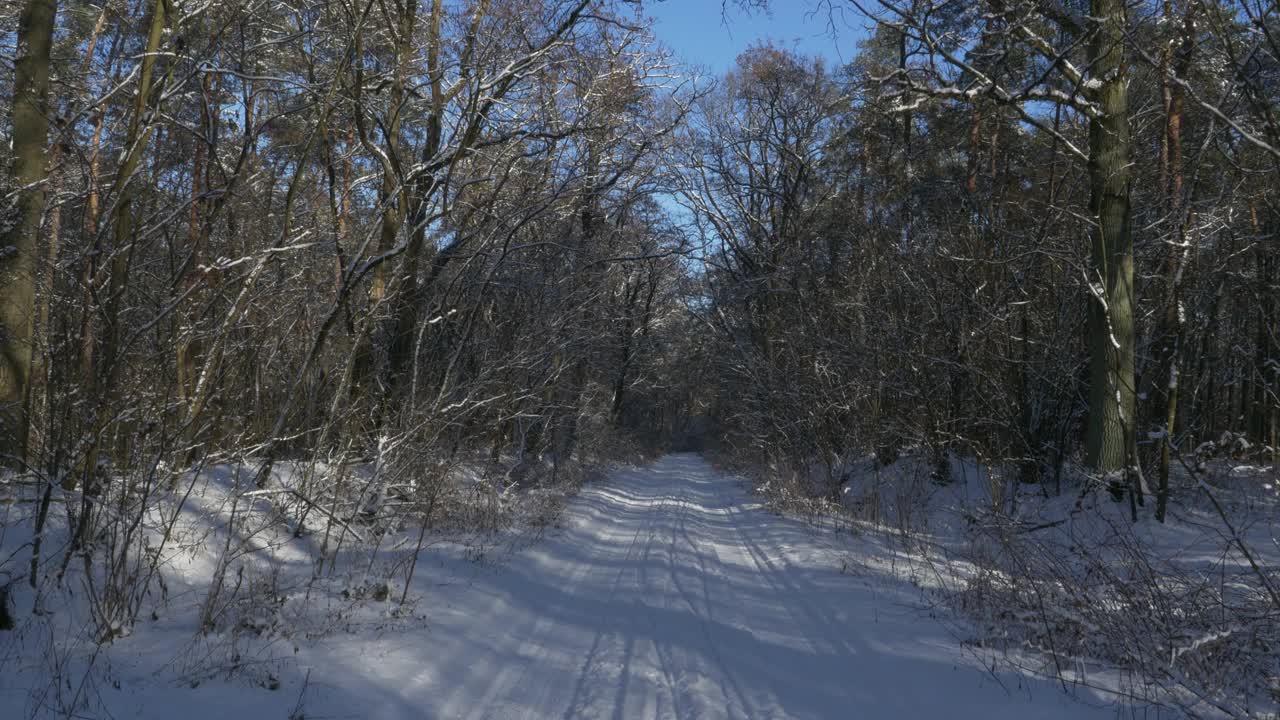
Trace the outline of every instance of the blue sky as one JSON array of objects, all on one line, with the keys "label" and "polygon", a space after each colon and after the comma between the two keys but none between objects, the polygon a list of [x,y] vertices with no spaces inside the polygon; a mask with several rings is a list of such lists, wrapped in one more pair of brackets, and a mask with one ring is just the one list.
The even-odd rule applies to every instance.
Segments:
[{"label": "blue sky", "polygon": [[[777,45],[811,55],[822,55],[832,64],[839,64],[850,57],[866,21],[847,10],[843,16],[832,17],[816,0],[773,0],[769,12],[748,12],[738,9],[732,0],[723,14],[721,0],[650,0],[644,4],[644,12],[656,18],[655,33],[660,40],[671,47],[680,59],[695,65],[705,66],[717,75],[730,68],[739,52],[758,42],[768,40]],[[831,32],[833,24],[837,35]]]}]

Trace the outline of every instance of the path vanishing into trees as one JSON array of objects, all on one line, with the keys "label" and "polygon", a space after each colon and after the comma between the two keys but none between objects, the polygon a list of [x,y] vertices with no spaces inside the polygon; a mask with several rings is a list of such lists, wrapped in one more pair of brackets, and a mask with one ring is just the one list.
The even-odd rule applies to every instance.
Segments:
[{"label": "path vanishing into trees", "polygon": [[[919,606],[919,594],[907,584],[855,570],[841,570],[842,539],[768,512],[747,495],[737,479],[717,471],[697,455],[673,455],[643,469],[624,470],[585,488],[567,510],[565,527],[500,564],[484,568],[470,583],[443,588],[434,598],[426,637],[412,633],[388,644],[387,637],[318,667],[311,686],[344,698],[372,698],[375,705],[360,705],[365,717],[496,718],[875,718],[945,717],[1026,718],[1112,716],[1064,696],[1056,686],[1003,674],[998,682]],[[319,696],[308,707],[326,705]]]}]

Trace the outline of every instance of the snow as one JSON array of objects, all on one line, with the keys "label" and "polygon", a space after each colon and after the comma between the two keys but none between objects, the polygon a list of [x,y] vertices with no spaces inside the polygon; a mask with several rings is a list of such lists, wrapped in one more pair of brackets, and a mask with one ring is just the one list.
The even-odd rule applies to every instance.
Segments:
[{"label": "snow", "polygon": [[[184,674],[181,667],[218,639],[195,636],[177,618],[139,625],[136,633],[105,647],[93,693],[93,717],[142,718],[266,717],[391,718],[899,718],[905,717],[1060,718],[1115,717],[1102,699],[1067,697],[1057,685],[1005,671],[991,672],[987,661],[960,643],[921,603],[921,589],[884,570],[891,551],[870,537],[825,531],[766,511],[739,479],[716,470],[697,455],[673,455],[645,468],[621,470],[584,489],[566,509],[560,529],[494,563],[470,561],[442,551],[426,556],[409,594],[418,599],[413,613],[330,610],[326,626],[243,646],[236,663],[262,662],[266,683]],[[0,673],[0,718],[39,715],[31,692],[39,686],[30,657]],[[14,656],[0,647],[0,662]]]},{"label": "snow", "polygon": [[[839,570],[838,548],[818,544],[808,526],[770,514],[746,497],[739,484],[694,456],[672,456],[647,469],[617,473],[608,483],[586,489],[570,509],[568,530],[526,551],[432,610],[428,651],[413,640],[393,649],[372,645],[353,657],[350,668],[379,667],[382,683],[407,690],[370,715],[393,718],[404,703],[429,717],[468,718],[599,717],[799,718],[864,717],[917,717],[962,707],[984,717],[1079,716],[1086,708],[1068,703],[1055,689],[1032,684],[1011,696],[991,681],[942,629],[923,618],[906,587],[879,593]],[[1037,706],[1026,700],[1032,686]]]}]

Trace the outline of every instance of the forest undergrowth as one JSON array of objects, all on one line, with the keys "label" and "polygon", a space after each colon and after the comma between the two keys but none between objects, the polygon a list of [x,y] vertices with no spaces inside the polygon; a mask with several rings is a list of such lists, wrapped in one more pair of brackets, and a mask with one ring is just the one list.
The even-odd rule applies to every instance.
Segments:
[{"label": "forest undergrowth", "polygon": [[1019,482],[1017,471],[981,465],[970,459],[949,457],[947,477],[938,477],[936,454],[914,447],[888,466],[878,467],[873,457],[849,463],[836,500],[826,490],[825,474],[818,465],[800,471],[728,461],[727,465],[748,476],[762,500],[774,511],[807,520],[818,532],[856,535],[864,540],[843,560],[847,573],[891,576],[918,586],[921,602],[952,628],[953,637],[995,671],[1001,669],[1054,679],[1066,693],[1094,692],[1150,717],[1273,717],[1280,706],[1280,606],[1275,595],[1280,548],[1274,540],[1278,501],[1275,470],[1261,454],[1231,456],[1230,447],[1206,448],[1176,474],[1176,501],[1165,524],[1132,520],[1126,506],[1080,468],[1070,468],[1060,494],[1047,487]]}]

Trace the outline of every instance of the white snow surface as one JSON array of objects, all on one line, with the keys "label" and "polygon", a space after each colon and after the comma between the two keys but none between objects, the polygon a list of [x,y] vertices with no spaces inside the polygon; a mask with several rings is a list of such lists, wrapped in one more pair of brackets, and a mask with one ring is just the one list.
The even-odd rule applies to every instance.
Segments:
[{"label": "white snow surface", "polygon": [[[219,679],[192,687],[164,673],[162,652],[148,649],[147,629],[111,645],[114,683],[97,691],[103,718],[443,718],[474,720],[565,718],[1115,718],[1116,708],[1093,697],[1068,697],[1057,685],[1003,671],[994,673],[923,607],[919,588],[879,569],[889,551],[870,539],[826,532],[766,511],[737,478],[718,471],[697,455],[672,455],[646,467],[620,470],[582,490],[565,511],[563,527],[497,563],[429,563],[410,588],[425,623],[333,632],[300,642],[275,691]],[[0,718],[25,718],[32,708],[19,676],[0,681]]]}]

